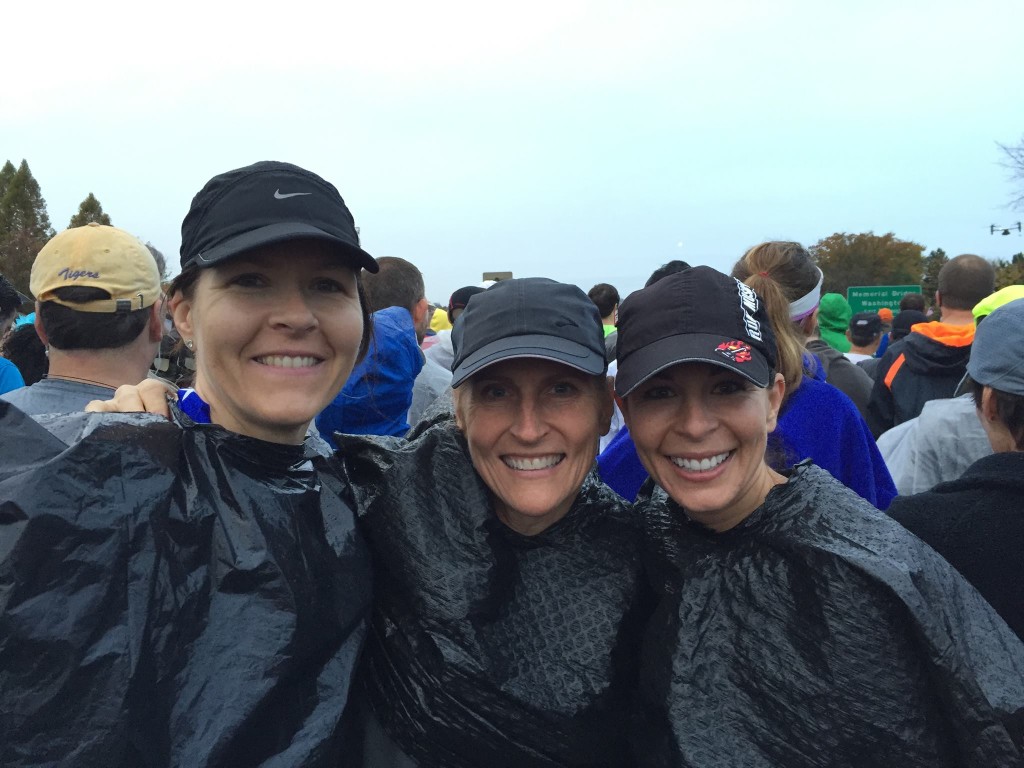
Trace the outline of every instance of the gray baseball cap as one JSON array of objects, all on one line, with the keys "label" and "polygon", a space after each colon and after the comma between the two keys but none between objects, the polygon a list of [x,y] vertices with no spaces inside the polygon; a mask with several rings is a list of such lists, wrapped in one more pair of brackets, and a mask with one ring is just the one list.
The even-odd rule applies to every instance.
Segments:
[{"label": "gray baseball cap", "polygon": [[1017,299],[996,309],[979,324],[973,342],[967,368],[968,375],[979,384],[1013,395],[1024,396],[1024,307],[1024,299]]},{"label": "gray baseball cap", "polygon": [[594,375],[604,373],[606,369],[603,329],[596,305],[576,286],[542,278],[521,278],[500,281],[490,288],[469,298],[465,310],[456,320],[452,333],[454,352],[452,388],[457,387],[475,373],[495,363],[512,358],[536,358],[552,360]]}]

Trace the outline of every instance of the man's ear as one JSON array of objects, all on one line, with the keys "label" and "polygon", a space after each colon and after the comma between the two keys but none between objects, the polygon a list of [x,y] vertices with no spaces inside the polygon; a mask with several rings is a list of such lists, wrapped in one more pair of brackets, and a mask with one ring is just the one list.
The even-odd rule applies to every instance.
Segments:
[{"label": "man's ear", "polygon": [[941,298],[941,294],[937,289],[934,296],[935,306],[941,308],[942,303]]},{"label": "man's ear", "polygon": [[40,302],[37,301],[35,305],[35,313],[34,326],[40,340],[47,349],[49,348],[49,341],[41,317],[40,306]]},{"label": "man's ear", "polygon": [[850,332],[848,328],[845,332],[845,335],[848,341],[852,342],[852,337]]},{"label": "man's ear", "polygon": [[165,309],[165,299],[160,299],[152,305],[150,309],[150,315],[148,324],[149,334],[149,341],[159,343],[163,337],[163,317]]},{"label": "man's ear", "polygon": [[429,303],[425,297],[420,299],[413,307],[412,314],[415,328],[423,328],[428,322],[427,318],[430,307]]},{"label": "man's ear", "polygon": [[998,421],[998,412],[995,398],[991,387],[985,386],[982,392],[982,398],[980,406],[982,417],[989,421]]}]

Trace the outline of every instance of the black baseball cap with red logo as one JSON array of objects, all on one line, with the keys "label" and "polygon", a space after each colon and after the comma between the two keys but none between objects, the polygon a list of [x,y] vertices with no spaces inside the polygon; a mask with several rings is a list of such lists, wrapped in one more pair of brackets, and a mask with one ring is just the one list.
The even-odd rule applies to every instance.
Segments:
[{"label": "black baseball cap with red logo", "polygon": [[676,364],[694,362],[706,363],[732,370],[760,387],[768,387],[776,364],[776,344],[763,301],[749,286],[710,267],[699,266],[668,276],[648,287],[631,294],[619,307],[618,324],[616,391],[622,398],[652,376]]}]

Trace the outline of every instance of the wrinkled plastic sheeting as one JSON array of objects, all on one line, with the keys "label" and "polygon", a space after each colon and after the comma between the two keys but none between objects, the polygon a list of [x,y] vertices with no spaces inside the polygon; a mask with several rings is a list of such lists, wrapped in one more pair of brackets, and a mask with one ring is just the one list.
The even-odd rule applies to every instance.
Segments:
[{"label": "wrinkled plastic sheeting", "polygon": [[935,552],[815,466],[801,466],[789,483],[774,488],[764,505],[738,527],[719,535],[691,521],[659,489],[636,505],[653,551],[649,562],[663,592],[645,640],[640,690],[642,708],[637,739],[640,766],[736,766],[937,768],[941,766],[1006,767],[1020,765],[1024,735],[1024,647],[989,605]]},{"label": "wrinkled plastic sheeting", "polygon": [[449,419],[417,426],[417,440],[338,436],[374,561],[381,566],[376,576],[374,616],[360,686],[384,732],[422,767],[535,766],[618,766],[630,764],[626,731],[644,612],[638,529],[628,506],[591,473],[568,515],[534,538],[516,534],[496,518],[487,489],[470,462],[465,441]]},{"label": "wrinkled plastic sheeting", "polygon": [[43,418],[47,428],[0,402],[0,764],[6,768],[54,766],[337,766],[352,673],[365,635],[370,596],[369,560],[338,481],[318,472],[300,446],[276,446],[207,426],[186,428],[128,415],[75,415]]}]

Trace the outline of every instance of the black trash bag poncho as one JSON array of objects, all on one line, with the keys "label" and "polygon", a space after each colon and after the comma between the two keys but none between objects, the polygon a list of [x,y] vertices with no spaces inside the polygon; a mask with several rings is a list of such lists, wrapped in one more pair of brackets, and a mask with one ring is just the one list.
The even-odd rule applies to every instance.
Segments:
[{"label": "black trash bag poncho", "polygon": [[630,507],[591,473],[566,517],[532,538],[509,529],[494,514],[489,490],[471,464],[464,438],[452,421],[440,417],[412,441],[338,435],[340,450],[376,565],[374,614],[359,684],[384,732],[421,766],[617,766],[630,764],[626,729],[641,630],[650,599],[641,582],[639,535]]},{"label": "black trash bag poncho", "polygon": [[688,519],[660,488],[636,505],[652,547],[651,568],[664,591],[645,638],[637,738],[640,765],[701,767],[824,766],[915,768],[947,766],[1003,767],[1020,765],[1024,711],[1024,647],[986,602],[937,554],[817,467],[798,466],[787,484],[774,487],[763,505],[737,527],[720,535]]},{"label": "black trash bag poncho", "polygon": [[[320,475],[300,446],[282,446],[243,437],[213,426],[182,427],[133,415],[77,415],[43,418],[50,431],[0,402],[0,764],[7,768],[35,766],[288,766],[336,766],[350,683],[364,638],[371,595],[368,553],[334,479]],[[77,439],[69,447],[54,434]]]}]

